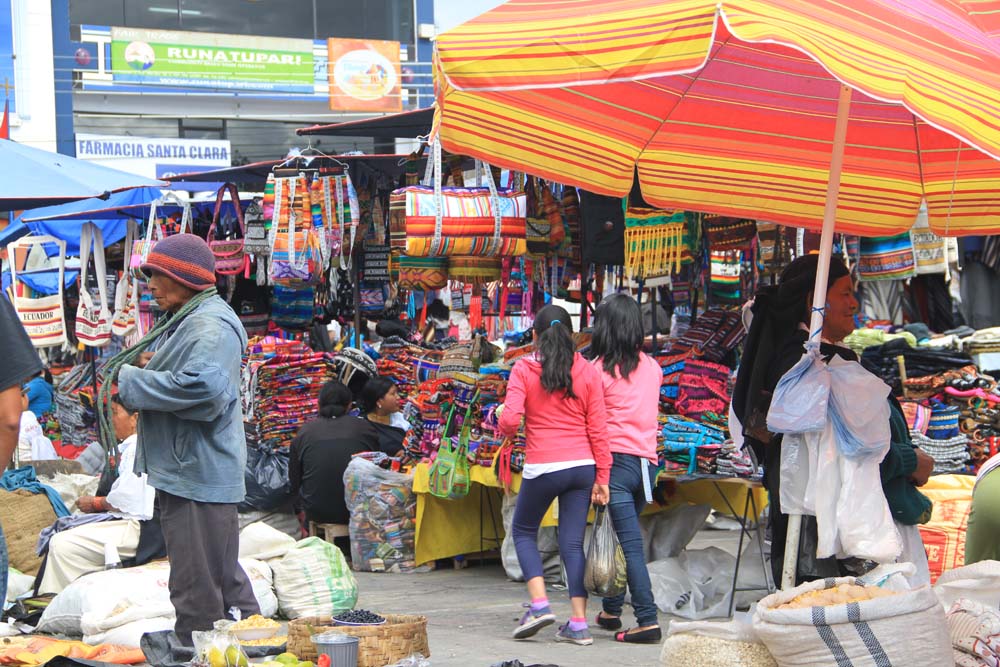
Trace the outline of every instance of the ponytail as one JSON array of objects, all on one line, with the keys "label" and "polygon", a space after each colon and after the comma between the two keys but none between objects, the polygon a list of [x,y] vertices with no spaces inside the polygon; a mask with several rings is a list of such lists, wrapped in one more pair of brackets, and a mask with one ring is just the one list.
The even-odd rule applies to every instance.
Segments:
[{"label": "ponytail", "polygon": [[542,367],[541,380],[542,387],[550,394],[562,390],[567,398],[576,398],[572,385],[572,369],[575,359],[575,346],[572,336],[572,325],[569,314],[561,307],[549,305],[542,308],[536,315],[534,327],[537,338],[537,355]]}]

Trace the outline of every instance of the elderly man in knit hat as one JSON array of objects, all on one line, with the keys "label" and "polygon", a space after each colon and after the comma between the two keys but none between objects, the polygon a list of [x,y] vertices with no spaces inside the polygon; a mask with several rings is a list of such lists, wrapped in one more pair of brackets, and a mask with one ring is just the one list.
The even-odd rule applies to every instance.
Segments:
[{"label": "elderly man in knit hat", "polygon": [[177,619],[175,629],[181,643],[191,644],[191,631],[212,629],[214,621],[227,617],[230,609],[237,606],[245,616],[260,612],[249,581],[238,563],[239,542],[237,504],[245,497],[244,475],[246,447],[239,393],[242,354],[247,343],[245,330],[234,312],[215,290],[214,256],[205,241],[192,234],[177,234],[157,243],[140,269],[147,275],[154,300],[170,317],[164,331],[132,365],[121,368],[118,393],[126,406],[139,411],[136,471],[146,473],[150,484],[156,489],[162,528],[171,565],[169,588]]}]

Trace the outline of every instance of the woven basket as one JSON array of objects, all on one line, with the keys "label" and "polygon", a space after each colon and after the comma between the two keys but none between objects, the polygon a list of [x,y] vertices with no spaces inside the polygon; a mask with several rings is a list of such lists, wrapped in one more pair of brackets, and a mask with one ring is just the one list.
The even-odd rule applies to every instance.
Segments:
[{"label": "woven basket", "polygon": [[305,661],[316,661],[318,656],[316,648],[311,639],[313,635],[334,631],[359,638],[358,659],[357,667],[385,667],[418,652],[429,658],[430,652],[426,629],[427,620],[425,616],[407,615],[386,615],[385,625],[356,627],[333,625],[331,617],[305,617],[289,622],[287,650]]}]

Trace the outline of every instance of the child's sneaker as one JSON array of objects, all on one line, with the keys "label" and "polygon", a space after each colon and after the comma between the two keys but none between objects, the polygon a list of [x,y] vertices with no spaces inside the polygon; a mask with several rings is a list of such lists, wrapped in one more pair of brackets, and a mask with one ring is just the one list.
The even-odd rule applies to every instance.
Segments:
[{"label": "child's sneaker", "polygon": [[571,630],[568,622],[561,626],[556,634],[555,638],[557,642],[567,642],[583,646],[587,646],[593,644],[593,639],[589,631],[589,629],[585,628],[581,630]]},{"label": "child's sneaker", "polygon": [[556,616],[552,612],[549,606],[533,611],[530,603],[524,603],[524,607],[529,608],[522,617],[518,626],[513,632],[513,639],[525,639],[534,636],[539,630],[552,624],[556,621]]}]

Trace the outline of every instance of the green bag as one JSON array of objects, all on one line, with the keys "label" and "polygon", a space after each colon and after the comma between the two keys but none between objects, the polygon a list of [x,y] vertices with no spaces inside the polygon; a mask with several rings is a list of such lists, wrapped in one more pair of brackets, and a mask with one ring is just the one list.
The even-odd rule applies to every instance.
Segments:
[{"label": "green bag", "polygon": [[468,446],[472,428],[471,417],[472,411],[478,396],[478,391],[470,402],[463,423],[463,427],[457,443],[453,444],[449,433],[455,408],[453,403],[445,428],[442,432],[441,443],[436,457],[429,474],[429,491],[433,496],[445,499],[459,499],[468,495],[470,486],[470,474],[468,456]]}]

